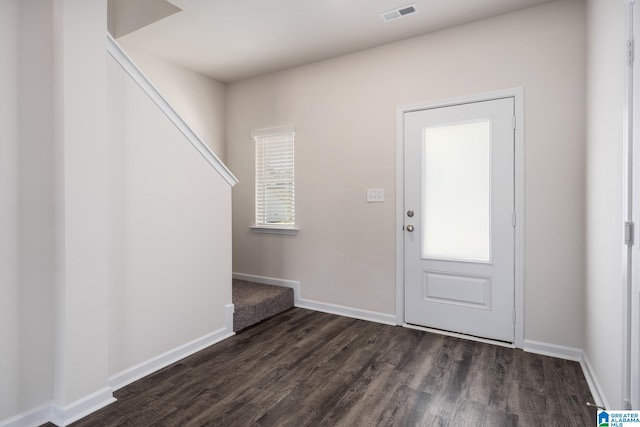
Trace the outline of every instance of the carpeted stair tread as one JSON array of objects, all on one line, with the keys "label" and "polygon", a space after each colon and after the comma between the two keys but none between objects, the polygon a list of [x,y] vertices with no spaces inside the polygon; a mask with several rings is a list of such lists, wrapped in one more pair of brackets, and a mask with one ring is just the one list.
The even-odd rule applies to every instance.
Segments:
[{"label": "carpeted stair tread", "polygon": [[234,305],[234,331],[239,331],[245,328],[284,311],[294,306],[294,300],[293,289],[289,288],[258,283],[235,279],[234,278],[232,290],[232,301]]}]

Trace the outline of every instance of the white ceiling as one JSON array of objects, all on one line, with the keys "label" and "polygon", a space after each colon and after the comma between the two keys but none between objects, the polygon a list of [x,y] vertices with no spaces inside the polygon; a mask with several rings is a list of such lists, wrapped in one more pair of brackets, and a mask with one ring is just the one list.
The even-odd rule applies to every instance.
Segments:
[{"label": "white ceiling", "polygon": [[[344,54],[404,39],[541,4],[551,0],[271,0],[168,0],[183,10],[124,36],[118,40],[147,50],[159,56],[197,71],[225,83]],[[384,23],[380,17],[380,13],[412,3],[417,5],[418,13]]]}]

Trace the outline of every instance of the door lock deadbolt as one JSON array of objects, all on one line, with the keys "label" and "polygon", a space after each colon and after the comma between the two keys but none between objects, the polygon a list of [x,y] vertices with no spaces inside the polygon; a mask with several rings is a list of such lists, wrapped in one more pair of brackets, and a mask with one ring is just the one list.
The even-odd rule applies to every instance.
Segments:
[{"label": "door lock deadbolt", "polygon": [[408,210],[407,212],[407,216],[409,217],[413,217],[414,216],[414,212],[412,210]]}]

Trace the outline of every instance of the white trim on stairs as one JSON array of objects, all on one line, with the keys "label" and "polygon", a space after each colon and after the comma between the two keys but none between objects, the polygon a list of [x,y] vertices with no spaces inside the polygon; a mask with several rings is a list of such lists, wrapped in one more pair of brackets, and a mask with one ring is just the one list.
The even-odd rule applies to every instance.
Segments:
[{"label": "white trim on stairs", "polygon": [[225,305],[225,328],[229,333],[233,333],[233,316],[235,311],[235,307],[233,303],[228,303],[230,304]]},{"label": "white trim on stairs", "polygon": [[238,180],[220,159],[211,150],[171,106],[143,72],[138,68],[134,62],[111,35],[107,32],[107,51],[123,69],[139,86],[188,140],[205,159],[220,175],[229,185],[233,186],[238,183]]}]

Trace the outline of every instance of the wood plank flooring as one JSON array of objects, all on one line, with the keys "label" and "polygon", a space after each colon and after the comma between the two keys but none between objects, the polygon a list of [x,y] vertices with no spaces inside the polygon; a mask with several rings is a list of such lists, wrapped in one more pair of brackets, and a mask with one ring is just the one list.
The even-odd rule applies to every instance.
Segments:
[{"label": "wood plank flooring", "polygon": [[526,353],[521,351],[398,327],[387,326],[333,315],[294,308],[259,324],[117,391],[117,402],[73,424],[77,426],[376,426],[583,426],[595,425],[595,410],[586,407],[585,402],[592,399],[578,363]]}]

